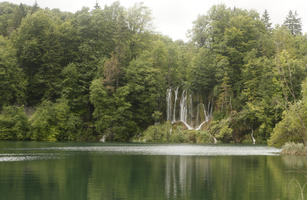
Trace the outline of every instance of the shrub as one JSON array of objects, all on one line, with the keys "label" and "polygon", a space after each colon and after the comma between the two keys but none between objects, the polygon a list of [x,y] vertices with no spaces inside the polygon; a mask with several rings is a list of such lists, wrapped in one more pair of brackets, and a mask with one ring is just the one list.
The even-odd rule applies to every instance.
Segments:
[{"label": "shrub", "polygon": [[29,139],[29,133],[30,127],[27,116],[26,115],[24,111],[24,107],[22,105],[21,107],[15,106],[8,106],[3,108],[2,112],[0,115],[0,139],[3,140],[25,140]]},{"label": "shrub", "polygon": [[288,142],[284,145],[283,144],[282,151],[282,155],[296,155],[307,156],[307,147],[303,145],[305,144],[300,143]]},{"label": "shrub", "polygon": [[180,124],[177,124],[173,125],[168,122],[165,122],[167,123],[155,125],[148,127],[138,141],[148,142],[167,143],[213,143],[214,141],[212,136],[206,131],[186,130],[185,127]]},{"label": "shrub", "polygon": [[306,144],[307,140],[307,85],[307,81],[306,79],[302,85],[302,92],[303,96],[302,100],[297,102],[290,106],[288,110],[283,113],[283,118],[275,127],[272,135],[268,142],[270,146],[271,145],[279,147],[283,145],[287,142],[292,141],[290,142],[302,143],[302,142]]},{"label": "shrub", "polygon": [[74,140],[78,134],[80,130],[80,126],[81,122],[78,116],[71,112],[69,106],[65,100],[61,100],[56,103],[52,103],[48,101],[43,102],[37,109],[33,115],[30,120],[31,124],[31,139],[34,140],[53,141]]}]

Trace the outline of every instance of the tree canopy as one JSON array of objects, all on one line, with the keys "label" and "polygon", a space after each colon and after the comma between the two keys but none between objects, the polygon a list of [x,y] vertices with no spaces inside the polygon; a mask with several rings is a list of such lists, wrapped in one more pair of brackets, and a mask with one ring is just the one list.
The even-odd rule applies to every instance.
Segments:
[{"label": "tree canopy", "polygon": [[[0,4],[0,139],[15,140],[46,140],[50,141],[81,140],[91,140],[96,141],[103,137],[110,141],[129,141],[141,138],[157,138],[150,136],[160,128],[162,132],[169,131],[170,124],[166,122],[166,91],[170,88],[179,90],[180,95],[184,90],[194,96],[197,101],[203,100],[212,107],[212,120],[198,132],[189,132],[183,137],[182,127],[178,126],[171,140],[192,142],[201,141],[213,141],[212,136],[223,142],[251,142],[251,133],[260,142],[281,145],[287,141],[298,141],[307,142],[305,102],[307,66],[307,35],[302,33],[302,24],[297,12],[290,11],[282,25],[273,27],[267,9],[262,15],[253,10],[230,8],[224,5],[215,5],[205,14],[199,16],[193,23],[192,29],[188,31],[190,42],[173,41],[169,38],[155,32],[152,25],[151,11],[142,4],[137,4],[130,8],[125,8],[117,2],[103,8],[97,4],[92,8],[84,8],[74,13],[39,8],[37,4],[32,6],[5,3]],[[164,141],[168,141],[169,132],[162,137]]]}]

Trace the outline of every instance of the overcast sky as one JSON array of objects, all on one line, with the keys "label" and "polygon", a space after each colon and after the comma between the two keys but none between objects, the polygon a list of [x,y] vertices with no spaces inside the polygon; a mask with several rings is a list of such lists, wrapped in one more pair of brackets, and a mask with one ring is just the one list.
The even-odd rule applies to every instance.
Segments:
[{"label": "overcast sky", "polygon": [[[220,4],[224,4],[230,7],[235,7],[247,9],[253,9],[262,14],[265,9],[267,9],[270,15],[271,20],[273,24],[282,24],[290,9],[291,10],[296,10],[302,20],[303,32],[307,32],[307,0],[121,0],[120,4],[126,7],[130,7],[139,2],[144,2],[145,5],[151,9],[154,20],[154,26],[156,31],[168,36],[175,40],[180,39],[187,41],[186,33],[192,26],[192,22],[196,19],[199,14],[204,14],[209,10],[212,5]],[[83,6],[92,8],[95,4],[96,0],[37,0],[38,5],[43,8],[47,7],[50,8],[58,8],[63,11],[69,11],[74,12],[81,9]],[[35,0],[4,0],[19,4],[22,3],[30,5],[34,4]],[[116,0],[97,0],[101,7],[112,4]],[[0,3],[4,1],[0,0]]]}]

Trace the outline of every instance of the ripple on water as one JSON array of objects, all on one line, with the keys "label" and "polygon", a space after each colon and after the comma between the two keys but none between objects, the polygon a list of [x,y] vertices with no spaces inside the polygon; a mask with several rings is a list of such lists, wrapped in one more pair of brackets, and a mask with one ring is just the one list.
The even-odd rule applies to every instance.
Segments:
[{"label": "ripple on water", "polygon": [[195,156],[235,156],[258,155],[279,155],[281,150],[273,147],[261,146],[218,146],[186,145],[129,145],[125,146],[121,145],[115,146],[94,146],[72,147],[57,147],[43,148],[47,150],[70,151],[85,151],[113,153],[126,154],[154,155],[172,155]]},{"label": "ripple on water", "polygon": [[4,154],[0,154],[0,162],[8,162],[25,161],[39,160],[54,159],[59,157],[53,154],[49,154],[45,153],[44,154],[40,153],[24,154],[12,153],[13,154],[5,153]]}]

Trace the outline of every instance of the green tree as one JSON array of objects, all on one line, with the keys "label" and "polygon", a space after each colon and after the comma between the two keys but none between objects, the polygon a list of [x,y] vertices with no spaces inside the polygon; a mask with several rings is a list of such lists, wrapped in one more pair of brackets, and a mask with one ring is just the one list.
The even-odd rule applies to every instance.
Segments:
[{"label": "green tree", "polygon": [[20,25],[22,20],[26,17],[26,15],[30,13],[30,11],[31,7],[23,4],[17,5],[6,2],[2,2],[1,4],[0,2],[0,34],[7,37],[11,35]]},{"label": "green tree", "polygon": [[156,111],[164,111],[164,101],[166,86],[166,82],[160,69],[158,65],[159,61],[153,61],[152,55],[148,52],[146,52],[137,59],[131,62],[127,70],[127,79],[129,80],[128,85],[130,90],[129,99],[131,103],[132,109],[134,112],[134,119],[137,124],[141,129],[145,129],[148,126],[154,123],[154,121],[151,116]]},{"label": "green tree", "polygon": [[0,115],[0,139],[3,140],[29,140],[30,138],[30,124],[26,115],[24,111],[24,107],[23,106],[19,107],[15,106],[8,106],[4,107]]},{"label": "green tree", "polygon": [[306,146],[307,138],[307,80],[305,80],[302,85],[303,90],[302,88],[303,97],[301,101],[298,101],[291,105],[283,114],[283,119],[277,124],[269,141],[268,141],[270,145],[278,146],[279,147],[290,141],[295,142],[300,142],[305,144]]},{"label": "green tree", "polygon": [[126,99],[130,89],[126,86],[118,88],[115,92],[108,91],[103,85],[103,79],[97,79],[92,82],[90,89],[90,98],[91,102],[94,106],[94,110],[93,114],[96,130],[99,136],[106,135],[108,140],[117,141],[128,141],[132,137],[136,130],[135,123],[131,120],[132,116],[130,109],[131,105]]},{"label": "green tree", "polygon": [[51,17],[49,12],[45,11],[39,11],[34,14],[27,16],[23,21],[14,38],[14,44],[17,50],[17,56],[19,65],[23,68],[28,80],[28,85],[26,93],[27,97],[27,105],[36,105],[42,98],[54,100],[60,96],[61,77],[59,75],[62,69],[61,63],[63,58],[62,54],[62,50],[59,40],[58,41],[57,19]]},{"label": "green tree", "polygon": [[283,24],[284,26],[288,28],[292,35],[301,35],[302,33],[302,24],[301,20],[298,16],[297,12],[295,11],[294,13],[290,10]]},{"label": "green tree", "polygon": [[267,10],[265,10],[261,18],[261,20],[264,24],[266,29],[269,31],[271,31],[272,27],[272,23],[270,22],[270,18],[269,14]]},{"label": "green tree", "polygon": [[217,83],[216,76],[217,63],[216,62],[215,55],[213,55],[211,51],[205,48],[200,48],[198,54],[194,57],[190,71],[190,80],[191,88],[195,93],[199,93],[206,97],[211,96],[214,87]]},{"label": "green tree", "polygon": [[23,104],[25,101],[25,91],[26,83],[24,74],[21,68],[18,66],[16,56],[16,51],[9,40],[1,36],[0,37],[0,94],[1,92],[0,101],[0,109],[4,105]]},{"label": "green tree", "polygon": [[81,122],[78,116],[71,112],[66,100],[60,98],[56,103],[52,103],[49,101],[44,101],[37,109],[30,119],[31,127],[31,139],[41,141],[59,141],[76,140],[81,138],[79,134],[80,134],[81,129]]}]

